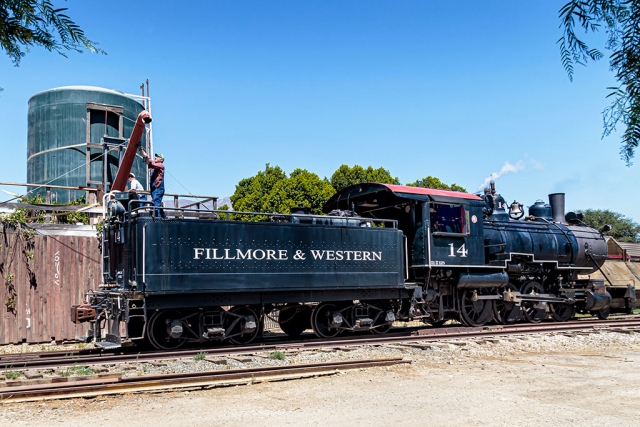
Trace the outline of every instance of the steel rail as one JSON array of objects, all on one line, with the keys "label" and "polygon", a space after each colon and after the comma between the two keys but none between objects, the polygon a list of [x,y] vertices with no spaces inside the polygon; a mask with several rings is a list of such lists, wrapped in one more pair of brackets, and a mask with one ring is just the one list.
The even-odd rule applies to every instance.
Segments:
[{"label": "steel rail", "polygon": [[81,397],[91,397],[101,395],[164,390],[182,388],[204,388],[254,382],[303,378],[307,376],[328,375],[344,370],[348,370],[411,363],[411,360],[400,358],[384,358],[292,365],[214,371],[156,375],[152,376],[119,378],[114,376],[82,381],[74,381],[0,388],[0,401],[7,403]]},{"label": "steel rail", "polygon": [[132,346],[133,352],[120,351],[116,353],[101,352],[97,354],[74,354],[58,352],[53,357],[34,357],[28,353],[20,353],[26,358],[14,357],[0,357],[0,369],[35,369],[56,368],[77,365],[96,365],[114,363],[148,362],[156,360],[176,358],[189,358],[202,353],[208,356],[222,356],[245,355],[282,350],[290,351],[301,350],[311,350],[321,348],[337,348],[411,341],[434,341],[488,337],[507,335],[553,333],[586,330],[620,328],[640,328],[640,319],[625,319],[613,321],[590,320],[563,322],[549,322],[534,324],[497,325],[478,327],[457,326],[434,328],[412,328],[404,331],[382,335],[373,335],[369,334],[335,338],[331,340],[313,338],[304,340],[280,340],[270,343],[264,341],[250,345],[207,348],[184,349],[172,351],[155,351],[139,352]]}]

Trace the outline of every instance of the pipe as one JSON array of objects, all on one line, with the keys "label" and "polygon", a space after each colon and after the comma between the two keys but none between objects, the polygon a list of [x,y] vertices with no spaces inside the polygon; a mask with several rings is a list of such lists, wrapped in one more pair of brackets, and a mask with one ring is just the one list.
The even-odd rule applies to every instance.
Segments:
[{"label": "pipe", "polygon": [[482,288],[501,287],[506,286],[509,280],[507,273],[503,272],[497,273],[467,273],[461,274],[458,283],[458,288]]},{"label": "pipe", "polygon": [[140,139],[142,136],[145,129],[145,124],[151,123],[152,119],[148,111],[144,110],[138,116],[127,147],[121,163],[118,169],[115,179],[111,188],[112,191],[124,191],[126,188],[126,183],[134,161],[137,149],[140,144]]}]

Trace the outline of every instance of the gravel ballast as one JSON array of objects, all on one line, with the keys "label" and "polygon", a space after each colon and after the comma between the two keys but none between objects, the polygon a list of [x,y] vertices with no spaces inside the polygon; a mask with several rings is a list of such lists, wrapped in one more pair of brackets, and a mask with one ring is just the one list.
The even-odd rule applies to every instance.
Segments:
[{"label": "gravel ballast", "polygon": [[194,358],[110,366],[109,370],[127,376],[323,362],[327,361],[401,357],[412,360],[413,364],[341,372],[331,376],[271,383],[261,382],[242,386],[139,394],[19,404],[3,404],[0,408],[0,425],[26,425],[37,427],[61,424],[68,426],[117,423],[132,426],[292,425],[342,425],[357,423],[371,426],[422,425],[517,425],[521,426],[560,425],[640,425],[640,332],[601,332],[509,337],[433,344],[424,342],[359,347],[348,350],[327,349],[286,353],[281,360],[268,353],[217,360]]}]

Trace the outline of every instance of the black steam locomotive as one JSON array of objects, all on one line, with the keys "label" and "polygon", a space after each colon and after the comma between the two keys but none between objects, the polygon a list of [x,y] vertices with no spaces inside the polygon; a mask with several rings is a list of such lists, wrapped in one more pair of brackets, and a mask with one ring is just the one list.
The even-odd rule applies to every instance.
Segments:
[{"label": "black steam locomotive", "polygon": [[[576,310],[607,317],[612,298],[602,280],[578,279],[578,275],[597,271],[606,259],[607,245],[601,233],[582,224],[580,214],[564,214],[564,194],[550,195],[550,206],[540,200],[530,207],[527,218],[518,202],[508,205],[492,186],[483,196],[442,190],[372,183],[344,187],[325,204],[326,216],[313,216],[302,210],[287,215],[221,213],[202,218],[184,218],[186,212],[175,210],[176,218],[165,220],[155,218],[149,203],[130,199],[129,193],[113,193],[102,234],[103,283],[100,288],[89,293],[86,304],[72,307],[72,319],[77,322],[91,321],[90,337],[103,346],[119,346],[123,329],[131,340],[147,340],[158,349],[173,349],[189,342],[224,340],[246,344],[262,333],[264,317],[275,314],[282,331],[294,337],[310,327],[320,337],[332,337],[344,331],[366,330],[384,334],[396,320],[422,319],[425,323],[438,324],[452,318],[474,327],[493,321],[504,324],[520,321],[539,322],[550,316],[558,322],[572,318]],[[250,215],[257,215],[256,221],[245,220]]]}]

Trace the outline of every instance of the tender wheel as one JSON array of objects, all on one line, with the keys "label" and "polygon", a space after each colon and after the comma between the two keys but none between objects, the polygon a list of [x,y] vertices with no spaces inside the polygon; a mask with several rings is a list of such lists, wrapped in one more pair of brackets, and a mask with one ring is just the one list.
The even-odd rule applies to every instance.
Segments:
[{"label": "tender wheel", "polygon": [[552,319],[558,322],[563,322],[567,321],[573,317],[575,313],[575,306],[571,304],[551,303],[550,306],[550,311]]},{"label": "tender wheel", "polygon": [[278,319],[279,326],[282,331],[289,336],[293,337],[297,337],[305,330],[311,328],[311,307],[303,305],[294,304],[292,305],[288,305],[280,309]]},{"label": "tender wheel", "polygon": [[607,307],[607,308],[600,310],[597,313],[598,318],[602,320],[606,320],[610,314],[610,307]]},{"label": "tender wheel", "polygon": [[[502,300],[493,300],[493,314],[495,321],[499,324],[514,324],[522,315],[522,311],[520,306],[513,302],[506,302]],[[513,283],[508,283],[505,287],[498,290],[499,294],[501,295],[506,291],[517,291],[517,287]]]},{"label": "tender wheel", "polygon": [[[491,300],[474,299],[474,290],[464,290],[460,296],[460,314],[462,322],[469,326],[481,326],[487,323],[492,318],[492,305]],[[477,295],[486,295],[486,291],[482,290],[477,290]]]},{"label": "tender wheel", "polygon": [[181,347],[186,341],[184,330],[185,326],[182,314],[178,311],[170,310],[168,311],[159,311],[154,313],[150,318],[147,332],[150,344],[157,349],[164,350],[174,350]]},{"label": "tender wheel", "polygon": [[260,318],[252,308],[238,306],[240,307],[234,307],[226,312],[223,323],[226,335],[232,343],[239,344],[246,344],[254,340],[260,334]]},{"label": "tender wheel", "polygon": [[321,303],[314,308],[311,317],[311,326],[316,335],[323,338],[328,338],[335,337],[340,331],[339,327],[342,323],[342,317],[337,307],[331,303]]},{"label": "tender wheel", "polygon": [[[523,314],[526,320],[531,323],[538,323],[545,319],[547,315],[545,307],[539,303],[531,301],[523,301],[522,306]],[[540,283],[531,280],[523,285],[520,292],[523,294],[528,294],[535,295],[544,293],[544,289]]]}]

